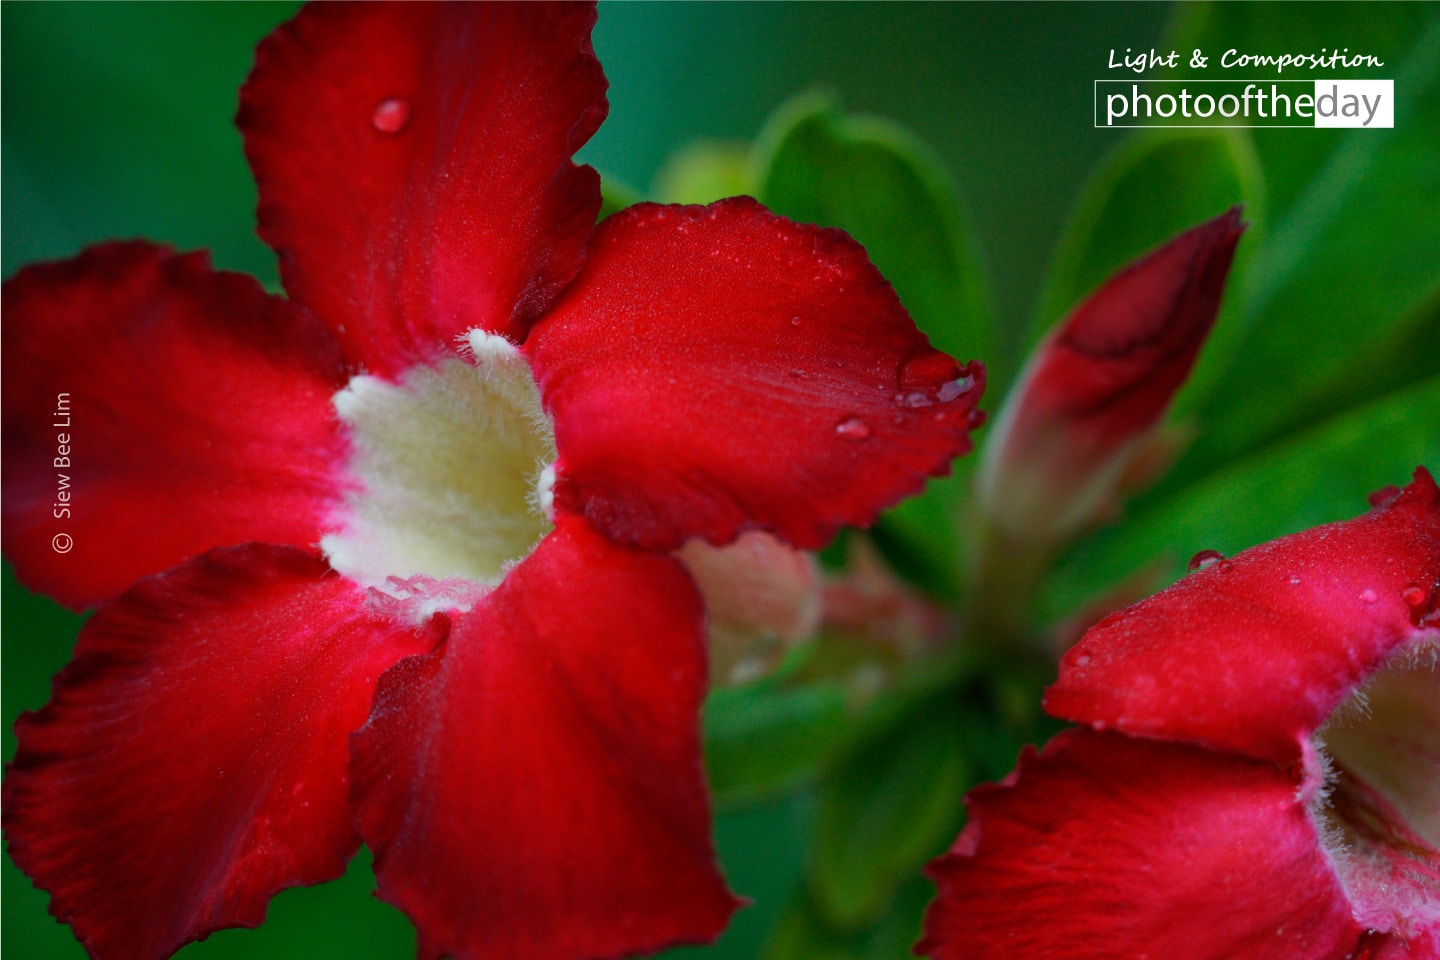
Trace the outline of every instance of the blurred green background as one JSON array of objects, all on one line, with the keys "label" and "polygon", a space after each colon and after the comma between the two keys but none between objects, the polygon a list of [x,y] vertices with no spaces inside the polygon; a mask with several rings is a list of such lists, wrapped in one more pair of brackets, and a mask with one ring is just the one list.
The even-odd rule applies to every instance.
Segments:
[{"label": "blurred green background", "polygon": [[[829,90],[847,110],[884,116],[913,129],[959,186],[985,260],[995,312],[995,354],[979,358],[1010,373],[1036,334],[1035,314],[1050,320],[1123,259],[1238,198],[1252,199],[1253,248],[1268,232],[1261,213],[1277,213],[1264,276],[1286,278],[1247,286],[1248,317],[1266,319],[1266,305],[1294,303],[1295,332],[1338,302],[1361,319],[1406,310],[1423,317],[1359,359],[1383,366],[1388,356],[1409,363],[1384,385],[1333,387],[1346,355],[1335,351],[1301,394],[1325,398],[1291,415],[1281,402],[1263,438],[1250,413],[1229,415],[1121,530],[1083,546],[1063,565],[1047,603],[1059,612],[1152,557],[1157,548],[1240,547],[1288,529],[1353,513],[1376,475],[1402,482],[1384,457],[1361,464],[1354,455],[1380,429],[1401,437],[1390,458],[1414,466],[1415,412],[1433,397],[1435,316],[1434,177],[1431,143],[1370,133],[1368,140],[1314,131],[1280,131],[1251,139],[1165,143],[1134,156],[1112,152],[1137,138],[1092,127],[1092,79],[1103,78],[1110,48],[1146,50],[1170,30],[1274,48],[1276,38],[1306,51],[1341,44],[1397,56],[1421,35],[1430,38],[1412,87],[1434,78],[1434,7],[1258,6],[1227,12],[1219,26],[1194,8],[1156,5],[728,4],[602,3],[594,44],[610,81],[610,117],[580,157],[644,194],[671,153],[695,140],[753,141],[776,106],[805,89]],[[231,118],[256,42],[294,10],[293,4],[3,3],[3,226],[0,248],[5,276],[32,260],[72,255],[87,244],[113,237],[141,237],[213,251],[216,265],[278,280],[272,255],[253,235],[254,192]],[[372,899],[364,854],[344,882],[280,895],[260,931],[223,931],[181,957],[406,957],[414,947],[409,925],[398,913]],[[814,819],[815,798],[805,793],[723,814],[716,833],[731,886],[757,901],[704,957],[754,957],[806,866],[804,838]],[[14,717],[46,702],[50,677],[67,659],[79,620],[17,587],[7,565],[2,589],[4,756],[14,755]],[[84,954],[7,857],[3,864],[3,950],[14,958],[69,958]],[[1243,355],[1237,387],[1216,362],[1193,407],[1218,383],[1229,398],[1291,389],[1277,336],[1242,354],[1239,334],[1217,333],[1217,355]],[[1217,482],[1215,465],[1379,397],[1423,381],[1433,385],[1384,407],[1393,421],[1350,421]],[[1405,301],[1394,306],[1345,280],[1345,263],[1382,264],[1396,235],[1404,254]],[[1310,228],[1350,209],[1358,201],[1395,216],[1367,221],[1341,242]],[[1369,33],[1315,28],[1316,18],[1377,25]],[[1083,186],[1108,155],[1107,172],[1071,219]],[[1318,250],[1330,256],[1297,273],[1296,261]],[[1271,515],[1266,501],[1309,497]],[[1217,186],[1199,174],[1241,171]],[[1047,267],[1063,235],[1067,240],[1047,281]],[[1114,203],[1127,190],[1148,203]],[[1435,120],[1433,92],[1422,120]]]}]

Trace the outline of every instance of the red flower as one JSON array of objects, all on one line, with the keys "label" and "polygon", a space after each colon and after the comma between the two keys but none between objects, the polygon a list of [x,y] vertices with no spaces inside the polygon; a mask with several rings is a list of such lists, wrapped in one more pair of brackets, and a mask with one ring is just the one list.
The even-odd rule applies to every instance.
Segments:
[{"label": "red flower", "polygon": [[981,376],[931,349],[857,245],[842,233],[789,223],[743,197],[704,208],[640,205],[593,226],[600,203],[597,174],[570,161],[606,115],[605,80],[591,50],[588,5],[368,5],[311,7],[261,45],[238,117],[260,188],[260,233],[278,252],[289,300],[267,296],[255,282],[145,243],[104,244],[71,261],[22,270],[4,289],[4,546],[23,582],[77,609],[98,604],[46,709],[22,718],[3,800],[11,853],[96,957],[156,958],[224,926],[257,924],[276,890],[336,877],[362,840],[374,849],[380,895],[415,921],[423,957],[616,956],[715,936],[737,904],[714,865],[696,722],[706,684],[703,601],[673,551],[692,537],[720,545],[753,528],[809,549],[917,488],[967,448]]},{"label": "red flower", "polygon": [[1440,570],[1440,489],[1422,468],[1411,485],[1362,517],[1289,536],[1201,569],[1160,594],[1103,620],[1066,656],[1045,707],[1058,716],[1089,725],[1060,734],[1040,753],[1028,752],[1008,780],[970,794],[970,822],[953,849],[930,868],[940,887],[919,951],[937,958],[1164,958],[1174,960],[1337,960],[1342,957],[1420,960],[1440,956]]}]

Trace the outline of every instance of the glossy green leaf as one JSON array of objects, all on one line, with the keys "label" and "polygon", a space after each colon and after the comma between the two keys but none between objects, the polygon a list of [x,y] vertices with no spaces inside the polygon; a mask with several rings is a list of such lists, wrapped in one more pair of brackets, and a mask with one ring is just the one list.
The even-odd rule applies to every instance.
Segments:
[{"label": "glossy green leaf", "polygon": [[710,787],[720,807],[743,806],[808,784],[833,764],[843,763],[859,743],[883,737],[907,723],[922,705],[939,697],[954,697],[958,687],[973,682],[980,663],[970,649],[953,647],[922,658],[896,661],[892,650],[886,663],[879,650],[838,636],[825,635],[794,650],[774,674],[743,686],[715,688],[707,699],[704,711],[705,745]]},{"label": "glossy green leaf", "polygon": [[974,461],[974,453],[954,464],[952,475],[928,481],[923,494],[906,500],[882,515],[871,535],[884,557],[902,577],[938,598],[956,598],[961,588],[964,538],[965,504],[968,498],[968,484]]},{"label": "glossy green leaf", "polygon": [[[1395,81],[1395,129],[1254,131],[1258,155],[1281,206],[1237,291],[1236,313],[1242,339],[1203,416],[1201,437],[1181,468],[1182,477],[1194,477],[1335,412],[1337,394],[1356,400],[1370,399],[1401,385],[1385,364],[1398,343],[1414,337],[1440,287],[1440,69],[1440,17],[1433,6],[1370,7],[1307,4],[1294,12],[1286,43],[1296,43],[1307,34],[1331,44],[1340,36],[1353,48],[1380,53]],[[1209,11],[1199,35],[1230,47],[1267,30],[1268,17],[1224,4]]]},{"label": "glossy green leaf", "polygon": [[873,262],[889,280],[916,321],[938,348],[962,359],[994,357],[994,338],[983,270],[972,229],[962,213],[958,196],[939,162],[906,130],[884,119],[846,115],[828,98],[813,94],[796,98],[775,113],[756,146],[756,180],[760,200],[775,211],[796,220],[843,228],[865,246]]},{"label": "glossy green leaf", "polygon": [[705,751],[710,786],[717,806],[735,806],[788,790],[807,781],[847,736],[850,719],[845,685],[837,681],[822,681],[797,687],[769,677],[762,681],[741,687],[718,689],[707,699],[704,710]]},{"label": "glossy green leaf", "polygon": [[913,960],[912,949],[920,937],[925,909],[936,894],[933,885],[917,873],[904,882],[878,920],[857,929],[844,929],[833,926],[803,886],[793,895],[775,928],[763,954],[765,960]]},{"label": "glossy green leaf", "polygon": [[[1436,15],[1435,4],[1399,2],[1259,4],[1200,2],[1175,7],[1176,17],[1162,46],[1185,51],[1201,49],[1211,56],[1205,70],[1191,69],[1188,56],[1168,76],[1215,80],[1220,57],[1230,48],[1242,53],[1277,53],[1277,38],[1283,37],[1285,51],[1318,53],[1339,46],[1381,57],[1384,66],[1325,69],[1323,76],[1347,79],[1395,77],[1406,55]],[[1267,203],[1273,221],[1286,216],[1347,133],[1339,129],[1277,130],[1257,129],[1250,131],[1266,177]],[[1323,78],[1320,74],[1307,72],[1275,75],[1290,79]]]},{"label": "glossy green leaf", "polygon": [[900,882],[914,873],[952,839],[962,818],[961,798],[972,777],[962,713],[949,701],[933,701],[902,725],[868,742],[831,772],[821,790],[816,815],[814,857],[809,879],[819,907],[832,924],[843,928],[858,927],[874,920],[882,912]]},{"label": "glossy green leaf", "polygon": [[671,156],[656,177],[652,193],[660,203],[707,204],[719,199],[740,195],[753,195],[756,189],[751,177],[751,151],[747,145],[701,141],[685,147]]},{"label": "glossy green leaf", "polygon": [[1332,419],[1280,445],[1241,462],[1176,495],[1136,511],[1126,522],[1101,533],[1066,557],[1050,579],[1048,606],[1052,613],[1066,611],[1120,578],[1161,559],[1172,579],[1183,574],[1188,557],[1205,548],[1229,554],[1288,533],[1363,513],[1368,493],[1387,485],[1406,483],[1417,465],[1440,468],[1440,376],[1430,379]]}]

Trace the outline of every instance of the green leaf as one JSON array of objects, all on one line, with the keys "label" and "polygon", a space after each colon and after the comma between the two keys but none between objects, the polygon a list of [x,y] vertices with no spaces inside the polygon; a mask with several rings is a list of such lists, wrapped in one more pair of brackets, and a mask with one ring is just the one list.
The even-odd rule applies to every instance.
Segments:
[{"label": "green leaf", "polygon": [[765,960],[861,960],[864,950],[864,935],[833,926],[815,904],[809,891],[802,885],[792,896],[770,935],[762,955]]},{"label": "green leaf", "polygon": [[[874,648],[854,644],[841,636],[825,635],[792,651],[776,673],[747,685],[714,689],[707,699],[703,714],[707,765],[711,789],[719,807],[744,806],[805,785],[836,763],[845,763],[858,744],[888,735],[910,721],[923,705],[938,698],[958,696],[954,691],[975,680],[983,663],[969,648],[951,647],[925,657],[881,664]],[[872,686],[867,674],[880,677],[878,689]],[[1030,698],[1038,702],[1038,687]]]},{"label": "green leaf", "polygon": [[1128,140],[1110,153],[1087,184],[1064,233],[1029,337],[1032,344],[1117,270],[1181,233],[1241,203],[1249,228],[1238,249],[1223,309],[1186,390],[1204,392],[1233,349],[1239,329],[1233,318],[1235,287],[1263,233],[1265,185],[1254,149],[1246,130],[1159,130]]},{"label": "green leaf", "polygon": [[935,894],[934,886],[917,873],[902,885],[891,903],[878,920],[861,928],[849,930],[834,927],[815,904],[812,896],[803,887],[796,891],[776,925],[762,955],[767,960],[913,960],[912,948],[920,938],[925,910]]},{"label": "green leaf", "polygon": [[705,752],[711,790],[717,806],[733,806],[751,802],[804,784],[843,741],[849,731],[850,715],[845,684],[835,681],[823,681],[795,687],[772,677],[743,687],[717,689],[707,700],[704,710]]},{"label": "green leaf", "polygon": [[882,554],[900,576],[936,597],[952,602],[958,597],[961,587],[964,508],[968,495],[968,485],[974,462],[973,455],[954,463],[952,475],[929,480],[923,493],[906,500],[883,514],[871,532],[872,538]]},{"label": "green leaf", "polygon": [[940,164],[918,140],[896,124],[877,118],[845,115],[828,98],[811,93],[792,100],[773,115],[756,146],[756,177],[760,200],[777,212],[792,219],[843,228],[865,246],[872,261],[895,288],[906,308],[938,348],[963,360],[996,355],[989,300],[973,230],[961,212],[958,196]]},{"label": "green leaf", "polygon": [[1047,606],[1052,613],[1064,612],[1129,573],[1163,558],[1172,579],[1184,574],[1186,559],[1204,548],[1229,554],[1301,529],[1357,515],[1366,509],[1366,494],[1384,486],[1405,484],[1416,466],[1440,467],[1440,431],[1436,425],[1436,411],[1440,409],[1440,377],[1433,378],[1326,422],[1131,516],[1127,521],[1100,534],[1064,558],[1050,579]]},{"label": "green leaf", "polygon": [[[1402,385],[1386,365],[1397,343],[1415,337],[1440,289],[1440,148],[1440,19],[1433,6],[1365,7],[1337,4],[1288,7],[1285,36],[1291,45],[1307,35],[1331,44],[1340,36],[1353,48],[1379,53],[1396,82],[1394,130],[1253,130],[1267,179],[1278,196],[1278,214],[1269,219],[1269,232],[1237,290],[1241,341],[1205,415],[1202,435],[1179,470],[1190,478],[1334,413],[1337,393],[1353,401],[1369,399]],[[1195,43],[1223,49],[1263,33],[1272,15],[1224,5],[1210,10]]]},{"label": "green leaf", "polygon": [[747,145],[701,141],[688,145],[672,155],[657,175],[652,193],[657,201],[664,203],[707,204],[719,199],[740,195],[751,195],[756,191],[751,179],[751,152]]},{"label": "green leaf", "polygon": [[[1384,62],[1383,68],[1338,68],[1326,70],[1323,76],[1347,79],[1395,76],[1405,56],[1435,17],[1435,4],[1408,3],[1326,4],[1239,4],[1227,3],[1189,3],[1175,8],[1177,16],[1163,46],[1188,51],[1199,48],[1212,56],[1207,70],[1192,70],[1186,57],[1170,76],[1215,80],[1219,55],[1231,48],[1243,53],[1275,53],[1276,37],[1283,37],[1285,50],[1315,52],[1342,44],[1352,51],[1378,55]],[[1257,129],[1250,131],[1266,177],[1268,207],[1273,221],[1285,216],[1335,149],[1336,144],[1347,136],[1344,130],[1311,129],[1302,131]],[[1280,78],[1309,80],[1321,75],[1306,73],[1276,75]]]},{"label": "green leaf", "polygon": [[819,907],[833,924],[847,929],[872,922],[888,903],[898,884],[944,848],[957,832],[962,815],[961,798],[972,777],[962,714],[947,697],[923,707],[910,721],[865,744],[829,775],[820,793],[816,816],[814,859],[809,879]]}]

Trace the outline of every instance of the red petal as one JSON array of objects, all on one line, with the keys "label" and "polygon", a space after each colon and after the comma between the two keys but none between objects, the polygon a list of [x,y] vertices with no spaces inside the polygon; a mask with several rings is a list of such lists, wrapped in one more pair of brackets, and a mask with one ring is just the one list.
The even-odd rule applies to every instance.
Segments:
[{"label": "red petal", "polygon": [[871,523],[879,510],[920,489],[927,477],[947,473],[952,458],[968,450],[984,373],[977,364],[965,369],[933,349],[912,324],[892,290],[847,234],[784,221],[746,197],[702,207],[635,206],[605,221],[598,230],[586,269],[526,344],[557,435],[556,508],[579,512],[616,541],[655,550],[674,548],[693,535],[724,544],[746,528],[765,527],[801,547],[821,547],[841,525]]},{"label": "red petal", "polygon": [[306,312],[267,294],[250,278],[212,270],[204,253],[181,255],[143,242],[94,246],[73,260],[31,267],[18,273],[4,288],[4,547],[23,583],[77,609],[117,595],[141,576],[167,569],[212,547],[257,541],[305,546],[319,542],[323,520],[341,497],[334,472],[348,454],[330,400],[344,382],[341,358],[331,335]]},{"label": "red petal", "polygon": [[266,40],[258,49],[255,69],[241,93],[240,125],[260,189],[260,234],[279,253],[286,290],[332,325],[352,363],[392,376],[421,359],[453,349],[455,336],[476,327],[522,339],[527,326],[579,269],[600,202],[597,174],[570,161],[604,119],[606,83],[589,41],[595,10],[588,4],[315,4]]},{"label": "red petal", "polygon": [[1045,708],[1057,716],[1140,735],[1180,740],[1287,763],[1300,757],[1302,743],[1347,696],[1399,646],[1419,635],[1426,608],[1411,605],[1416,584],[1433,584],[1440,573],[1440,488],[1423,468],[1400,496],[1356,519],[1316,528],[1265,544],[1193,573],[1160,594],[1100,622],[1063,658],[1059,682],[1047,692]]},{"label": "red petal", "polygon": [[544,958],[614,957],[715,937],[737,905],[715,868],[699,748],[698,710],[706,689],[702,613],[697,593],[677,561],[618,550],[577,520],[562,518],[555,532],[480,605],[458,622],[445,646],[433,655],[404,661],[382,679],[371,721],[354,737],[353,791],[359,830],[375,853],[380,897],[404,909],[420,930],[421,956]]},{"label": "red petal", "polygon": [[[1215,319],[1235,248],[1243,229],[1238,208],[1186,232],[1116,274],[1085,301],[1037,349],[1019,385],[1011,394],[990,441],[984,488],[996,511],[1015,515],[1015,524],[1033,523],[1039,513],[1055,511],[1087,498],[1056,522],[1066,530],[1083,523],[1107,491],[1088,489],[1124,465],[1113,462],[1160,419],[1177,389],[1184,382]],[[1007,510],[1006,500],[1023,496],[1026,501]]]},{"label": "red petal", "polygon": [[222,927],[259,925],[270,897],[283,888],[337,877],[359,841],[350,824],[346,793],[347,735],[365,719],[377,677],[401,656],[432,649],[439,633],[391,626],[366,611],[362,590],[330,572],[322,560],[292,548],[253,545],[218,550],[141,584],[97,613],[81,631],[74,662],[57,677],[52,704],[16,724],[20,750],[4,781],[5,825],[14,861],[53,897],[51,908],[98,958],[156,958]]},{"label": "red petal", "polygon": [[916,950],[941,960],[985,960],[989,958],[1048,960],[1159,960],[1340,960],[1361,938],[1332,866],[1296,794],[1297,784],[1272,765],[1176,745],[1163,745],[1082,730],[1059,734],[1039,756],[1028,750],[1005,785],[980,787],[969,795],[970,821],[951,852],[930,866],[941,893],[927,916],[925,938]]}]

